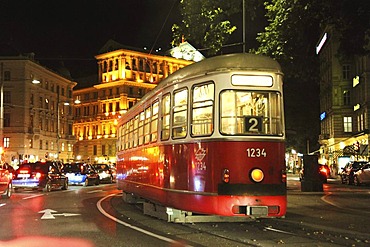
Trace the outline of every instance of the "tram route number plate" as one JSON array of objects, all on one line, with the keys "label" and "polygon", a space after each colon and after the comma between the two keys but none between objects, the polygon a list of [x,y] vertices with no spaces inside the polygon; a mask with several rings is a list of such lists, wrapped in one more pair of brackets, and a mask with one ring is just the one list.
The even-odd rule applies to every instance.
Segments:
[{"label": "tram route number plate", "polygon": [[263,117],[259,116],[245,116],[244,118],[245,132],[261,132],[262,130],[262,125]]}]

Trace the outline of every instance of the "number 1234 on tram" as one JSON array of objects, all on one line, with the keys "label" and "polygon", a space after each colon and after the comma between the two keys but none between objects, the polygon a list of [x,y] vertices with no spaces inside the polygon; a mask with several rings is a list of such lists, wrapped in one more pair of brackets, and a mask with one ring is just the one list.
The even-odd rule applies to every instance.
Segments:
[{"label": "number 1234 on tram", "polygon": [[280,65],[274,60],[265,56],[250,54],[230,54],[209,58],[185,67],[175,72],[159,83],[157,87],[147,94],[120,119],[118,125],[117,158],[117,187],[123,191],[124,200],[133,202],[132,198],[141,198],[169,209],[180,210],[191,214],[225,216],[237,216],[246,218],[285,217],[287,202],[286,194],[285,149],[285,135],[283,105],[283,75]]}]

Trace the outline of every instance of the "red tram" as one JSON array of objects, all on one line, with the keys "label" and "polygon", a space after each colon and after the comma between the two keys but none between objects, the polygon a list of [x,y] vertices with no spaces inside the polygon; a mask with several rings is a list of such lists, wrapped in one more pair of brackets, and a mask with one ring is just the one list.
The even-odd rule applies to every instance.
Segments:
[{"label": "red tram", "polygon": [[121,118],[118,124],[117,159],[117,188],[123,190],[123,194],[145,199],[165,207],[203,215],[240,216],[247,218],[272,217],[283,217],[286,212],[286,178],[284,157],[285,145],[283,102],[283,75],[280,65],[274,60],[264,56],[249,54],[229,54],[206,59],[180,69],[159,83],[157,87],[145,96]]}]

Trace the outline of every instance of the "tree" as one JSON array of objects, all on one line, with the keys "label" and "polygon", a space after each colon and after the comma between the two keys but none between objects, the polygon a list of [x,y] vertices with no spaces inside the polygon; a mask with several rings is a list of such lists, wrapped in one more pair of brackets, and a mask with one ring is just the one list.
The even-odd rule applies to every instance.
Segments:
[{"label": "tree", "polygon": [[[231,34],[236,30],[236,26],[231,23],[229,19],[233,14],[240,13],[242,10],[242,4],[243,0],[230,0],[226,1],[216,0],[181,0],[180,5],[180,12],[182,16],[182,22],[179,24],[174,24],[172,28],[173,36],[172,46],[176,46],[184,39],[191,41],[196,46],[202,48],[207,49],[209,55],[215,55],[228,40]],[[253,16],[257,4],[261,0],[246,0],[247,11],[249,16]]]},{"label": "tree", "polygon": [[320,23],[325,17],[327,10],[325,4],[322,4],[322,0],[272,0],[271,2],[265,3],[266,13],[269,23],[264,32],[258,34],[257,40],[260,42],[260,47],[255,52],[273,57],[278,60],[282,67],[285,74],[284,84],[285,106],[287,137],[287,147],[293,147],[301,152],[305,152],[307,141],[310,143],[310,150],[318,148],[317,138],[319,134],[319,86],[318,81],[319,69],[318,58],[315,54],[315,47],[320,35]]},{"label": "tree", "polygon": [[[356,55],[367,54],[369,50],[370,10],[370,0],[271,0],[265,4],[266,13],[269,23],[264,32],[260,33],[257,38],[261,45],[256,52],[274,57],[279,61],[285,73],[285,82],[284,86],[287,134],[287,145],[296,147],[300,152],[305,151],[306,140],[318,147],[317,139],[319,132],[319,69],[318,58],[315,53],[315,47],[320,37],[322,29],[329,24],[334,25],[337,31],[342,32],[339,56],[346,57]],[[297,133],[292,135],[288,133]]]}]

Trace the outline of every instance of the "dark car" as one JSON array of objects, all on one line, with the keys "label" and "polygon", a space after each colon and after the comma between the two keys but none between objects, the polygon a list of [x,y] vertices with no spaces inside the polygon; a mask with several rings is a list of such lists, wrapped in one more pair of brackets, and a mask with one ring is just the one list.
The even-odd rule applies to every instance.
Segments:
[{"label": "dark car", "polygon": [[366,163],[367,165],[367,161],[353,161],[348,163],[341,169],[343,170],[339,172],[339,176],[340,174],[342,184],[354,184],[354,173],[361,169]]},{"label": "dark car", "polygon": [[100,182],[99,175],[92,165],[84,163],[66,163],[68,164],[64,164],[64,166],[63,170],[69,181],[69,184],[82,185],[86,186],[93,185],[98,185]]},{"label": "dark car", "polygon": [[59,168],[57,162],[48,161],[47,162],[43,162],[27,163],[20,165],[18,169],[15,172],[13,180],[13,187],[16,191],[19,189],[24,189],[41,190],[45,192],[50,192],[51,190],[60,189],[64,190],[68,189],[68,178],[63,174]]},{"label": "dark car", "polygon": [[[318,176],[321,182],[322,181],[323,183],[327,183],[327,180],[330,176],[330,170],[328,165],[318,164],[317,169]],[[300,174],[299,172],[299,177],[300,181],[304,180],[304,169],[301,169]]]},{"label": "dark car", "polygon": [[13,167],[12,167],[6,163],[1,163],[0,166],[0,194],[2,198],[10,198],[12,194],[12,174],[14,171]]},{"label": "dark car", "polygon": [[93,165],[95,169],[99,174],[100,182],[112,183],[116,181],[116,169],[113,167],[107,164],[95,164]]}]

